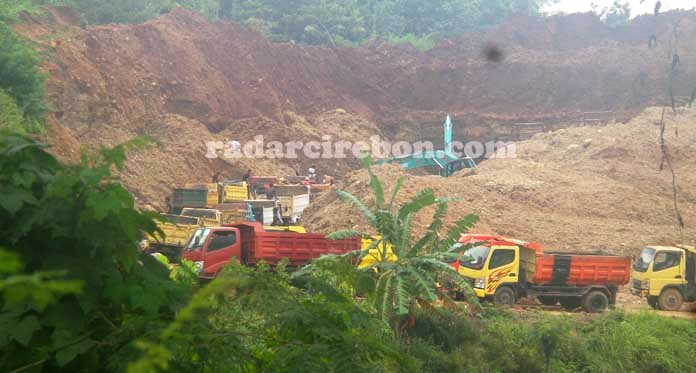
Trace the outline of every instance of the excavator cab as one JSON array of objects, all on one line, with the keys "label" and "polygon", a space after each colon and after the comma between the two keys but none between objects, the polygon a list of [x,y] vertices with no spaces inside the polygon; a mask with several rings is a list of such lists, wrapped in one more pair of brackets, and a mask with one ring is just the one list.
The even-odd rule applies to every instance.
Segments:
[{"label": "excavator cab", "polygon": [[449,177],[453,175],[457,172],[466,169],[472,169],[477,167],[476,163],[473,158],[465,157],[446,163],[444,167],[441,168],[440,172],[440,176],[445,177]]}]

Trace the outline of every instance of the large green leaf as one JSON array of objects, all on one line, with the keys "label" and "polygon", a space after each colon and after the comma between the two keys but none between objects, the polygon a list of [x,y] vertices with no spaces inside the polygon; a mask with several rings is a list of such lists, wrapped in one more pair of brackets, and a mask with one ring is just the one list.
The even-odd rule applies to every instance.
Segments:
[{"label": "large green leaf", "polygon": [[331,234],[327,235],[327,238],[331,240],[341,240],[349,238],[357,237],[361,237],[365,235],[364,234],[358,231],[354,230],[343,230],[339,231],[333,232]]},{"label": "large green leaf", "polygon": [[357,207],[363,216],[370,224],[374,225],[376,220],[375,214],[373,213],[367,205],[351,194],[347,192],[339,190],[337,193],[342,200],[351,203]]},{"label": "large green leaf", "polygon": [[384,292],[381,300],[380,301],[380,306],[379,310],[382,317],[382,319],[385,323],[390,324],[391,318],[394,312],[393,305],[396,290],[395,286],[397,281],[394,281],[395,274],[396,273],[392,272],[385,273],[386,278],[386,282],[384,286]]},{"label": "large green leaf", "polygon": [[399,241],[394,247],[395,254],[399,257],[402,257],[407,254],[410,250],[410,239],[411,241],[413,215],[409,214],[403,219],[400,232]]},{"label": "large green leaf", "polygon": [[377,207],[380,208],[384,205],[385,201],[384,190],[382,185],[378,177],[372,171],[371,167],[368,167],[368,171],[370,176],[370,185],[373,192],[375,196],[376,202]]},{"label": "large green leaf", "polygon": [[390,199],[389,205],[388,207],[389,211],[391,211],[396,200],[396,198],[399,192],[403,185],[405,179],[402,175],[397,181],[392,191],[392,195]]},{"label": "large green leaf", "polygon": [[461,235],[466,232],[476,224],[479,220],[478,216],[472,215],[467,215],[466,217],[456,222],[452,228],[451,228],[446,237],[441,243],[440,250],[448,250],[457,242],[461,239]]},{"label": "large green leaf", "polygon": [[406,281],[403,275],[397,275],[395,278],[395,290],[394,292],[396,308],[396,315],[401,316],[409,314],[409,308],[411,301],[411,296],[407,290]]},{"label": "large green leaf", "polygon": [[433,302],[437,300],[437,290],[435,286],[435,281],[426,273],[421,271],[417,268],[409,268],[407,273],[413,280],[414,285],[418,290],[420,296],[424,299],[429,302]]},{"label": "large green leaf", "polygon": [[410,201],[401,206],[401,207],[398,211],[398,217],[401,219],[410,214],[416,214],[421,210],[436,203],[436,198],[433,189],[425,189],[418,192],[416,196]]},{"label": "large green leaf", "polygon": [[23,346],[28,346],[34,333],[42,328],[37,317],[33,315],[30,315],[23,318],[16,324],[12,326],[11,334],[13,338]]}]

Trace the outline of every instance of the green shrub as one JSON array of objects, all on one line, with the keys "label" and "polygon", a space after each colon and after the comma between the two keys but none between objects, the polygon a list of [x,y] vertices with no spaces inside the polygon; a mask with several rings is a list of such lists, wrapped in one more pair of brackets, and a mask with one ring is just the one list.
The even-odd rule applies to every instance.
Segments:
[{"label": "green shrub", "polygon": [[[282,268],[272,271],[265,265],[255,269],[232,264],[214,281],[204,287],[170,327],[156,339],[144,339],[142,342],[144,357],[131,365],[132,372],[147,367],[166,365],[174,371],[262,371],[275,372],[328,371],[332,372],[355,371],[419,371],[418,363],[394,337],[388,327],[352,299],[324,289],[305,290],[291,286]],[[154,347],[163,354],[152,355],[146,352]]]},{"label": "green shrub", "polygon": [[695,372],[696,368],[693,364],[693,360],[696,355],[696,324],[692,321],[663,317],[647,313],[636,315],[627,315],[620,313],[615,313],[608,317],[602,318],[579,330],[586,339],[586,347],[590,355],[598,357],[588,365],[600,370],[606,370],[654,372]]},{"label": "green shrub", "polygon": [[413,338],[417,338],[424,341],[427,341],[445,352],[449,352],[460,349],[463,345],[476,343],[478,339],[478,335],[480,326],[474,318],[467,317],[461,313],[457,313],[445,308],[430,308],[424,309],[418,308],[415,314],[415,323],[412,329],[408,329],[408,335]]},{"label": "green shrub", "polygon": [[431,35],[419,36],[412,34],[400,35],[402,36],[394,35],[387,35],[387,42],[391,45],[410,44],[417,49],[423,52],[425,52],[433,48],[437,45],[438,38],[432,34]]},{"label": "green shrub", "polygon": [[[9,95],[22,113],[24,120],[22,126],[30,132],[36,132],[36,125],[43,123],[46,109],[44,87],[44,75],[39,71],[40,58],[30,45],[19,37],[5,25],[0,22],[0,63],[0,89],[4,91],[4,95]],[[3,107],[13,110],[12,105],[7,98],[1,98]],[[11,128],[16,126],[9,126]]]},{"label": "green shrub", "polygon": [[0,0],[0,22],[7,21],[13,21],[17,20],[19,14],[23,12],[34,13],[38,13],[42,10],[35,1],[25,0]]},{"label": "green shrub", "polygon": [[0,88],[0,130],[6,130],[23,131],[24,123],[23,114],[12,97]]},{"label": "green shrub", "polygon": [[638,372],[695,372],[696,368],[691,362],[696,351],[696,324],[691,321],[667,318],[651,314],[628,315],[618,312],[590,321],[569,317],[559,317],[542,314],[518,316],[503,312],[495,311],[486,315],[478,349],[479,354],[465,353],[470,358],[466,362],[466,371],[493,371],[516,372],[546,371],[548,362],[553,372],[606,372],[615,371]]}]

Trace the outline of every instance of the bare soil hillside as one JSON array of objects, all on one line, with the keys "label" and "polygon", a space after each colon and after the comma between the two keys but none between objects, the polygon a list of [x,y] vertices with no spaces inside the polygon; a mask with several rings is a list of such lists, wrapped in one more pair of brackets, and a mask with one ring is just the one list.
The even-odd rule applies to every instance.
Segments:
[{"label": "bare soil hillside", "polygon": [[[682,61],[673,91],[678,96],[688,95],[696,78],[696,50],[690,42],[696,34],[696,12],[672,12],[656,17],[640,18],[624,28],[611,30],[589,14],[539,20],[516,15],[498,29],[485,33],[473,33],[448,41],[425,54],[409,46],[389,46],[379,39],[359,48],[327,48],[269,42],[258,33],[237,24],[222,22],[212,23],[192,12],[180,9],[143,24],[81,27],[76,13],[66,8],[50,8],[48,15],[41,17],[26,16],[16,30],[40,44],[46,52],[49,98],[54,109],[46,139],[63,160],[76,160],[81,148],[117,144],[139,135],[150,134],[163,144],[132,156],[122,178],[141,203],[159,203],[173,185],[210,178],[217,169],[231,176],[240,175],[250,166],[257,173],[286,173],[294,160],[247,160],[230,164],[204,158],[205,140],[248,140],[261,133],[269,140],[316,140],[329,133],[340,140],[363,140],[371,133],[402,140],[434,135],[415,126],[420,121],[439,121],[450,111],[480,139],[488,136],[489,121],[571,117],[585,110],[615,110],[621,113],[636,113],[649,104],[664,103],[671,46],[677,46]],[[320,171],[340,175],[355,168],[357,162],[317,161]],[[484,59],[481,50],[492,43],[504,53],[502,61],[495,63]],[[658,33],[658,48],[648,48],[647,40],[652,31]],[[677,19],[680,39],[670,44]]]},{"label": "bare soil hillside", "polygon": [[[643,245],[676,243],[682,240],[675,215],[672,196],[672,179],[670,171],[659,169],[662,157],[659,141],[661,109],[651,108],[627,124],[616,123],[603,127],[572,128],[538,135],[517,145],[517,159],[490,159],[473,172],[464,172],[447,179],[425,176],[406,175],[396,166],[377,167],[375,172],[390,186],[401,176],[406,176],[401,201],[426,188],[433,188],[439,196],[454,196],[462,199],[450,204],[449,223],[469,213],[480,215],[481,222],[475,231],[486,233],[496,233],[542,243],[547,247],[560,250],[598,250],[617,253],[632,253]],[[667,110],[665,136],[678,180],[678,205],[685,224],[682,238],[690,243],[696,236],[696,174],[692,171],[696,160],[696,109],[676,116]],[[308,229],[325,232],[355,227],[366,230],[365,224],[356,210],[338,199],[334,192],[320,198],[303,216]],[[355,171],[340,187],[361,197],[369,197],[366,171]],[[417,219],[417,229],[423,229],[429,220],[427,213]]]}]

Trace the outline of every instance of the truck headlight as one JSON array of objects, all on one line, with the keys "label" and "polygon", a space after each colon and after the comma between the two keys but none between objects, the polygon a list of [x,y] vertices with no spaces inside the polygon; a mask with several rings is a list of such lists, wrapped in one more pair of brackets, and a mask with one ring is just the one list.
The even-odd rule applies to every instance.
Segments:
[{"label": "truck headlight", "polygon": [[204,262],[200,261],[198,262],[194,262],[194,267],[197,273],[202,273],[204,268]]},{"label": "truck headlight", "polygon": [[474,288],[480,289],[484,289],[485,287],[485,278],[476,278],[474,282]]}]

